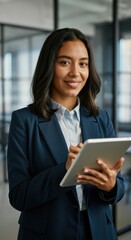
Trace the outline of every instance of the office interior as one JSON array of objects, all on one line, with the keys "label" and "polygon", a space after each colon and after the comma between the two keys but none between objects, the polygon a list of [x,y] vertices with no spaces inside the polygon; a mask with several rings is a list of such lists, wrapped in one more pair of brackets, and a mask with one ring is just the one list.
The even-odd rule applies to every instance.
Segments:
[{"label": "office interior", "polygon": [[[80,29],[89,38],[93,48],[95,63],[102,82],[101,91],[96,100],[100,107],[107,109],[112,119],[117,136],[131,137],[131,1],[129,0],[44,0],[16,0],[0,0],[0,214],[0,240],[15,240],[17,235],[18,227],[17,221],[20,214],[10,206],[8,200],[8,185],[7,162],[6,154],[7,150],[8,135],[12,111],[26,106],[32,101],[30,86],[38,56],[42,45],[49,33],[55,29],[65,27],[71,27]],[[126,189],[124,198],[116,205],[112,208],[114,223],[117,230],[119,240],[131,240],[131,147],[125,154],[125,162],[122,169],[122,173],[125,179],[125,185]]]}]

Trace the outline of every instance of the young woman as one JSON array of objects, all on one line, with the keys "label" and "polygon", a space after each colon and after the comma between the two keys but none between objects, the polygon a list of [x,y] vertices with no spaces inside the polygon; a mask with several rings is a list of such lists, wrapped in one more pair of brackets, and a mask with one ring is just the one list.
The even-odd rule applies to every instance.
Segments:
[{"label": "young woman", "polygon": [[72,163],[83,145],[84,141],[90,138],[105,138],[114,137],[115,135],[112,123],[106,111],[98,108],[95,101],[97,93],[99,92],[101,83],[94,64],[93,56],[90,44],[86,37],[79,30],[75,29],[64,28],[52,32],[47,38],[42,47],[38,60],[32,83],[33,101],[31,105],[13,112],[10,128],[8,148],[9,195],[9,199],[12,206],[21,212],[19,221],[20,227],[19,229],[18,240],[94,240],[102,239],[107,240],[117,240],[117,235],[113,224],[110,204],[115,204],[121,199],[124,193],[124,185],[122,176],[120,174],[120,169],[123,164],[124,158],[120,159],[113,169],[109,169],[107,165],[101,160],[96,163],[101,167],[101,171],[85,168],[83,169],[83,173],[77,176],[78,185],[69,187],[60,187],[60,182]]}]

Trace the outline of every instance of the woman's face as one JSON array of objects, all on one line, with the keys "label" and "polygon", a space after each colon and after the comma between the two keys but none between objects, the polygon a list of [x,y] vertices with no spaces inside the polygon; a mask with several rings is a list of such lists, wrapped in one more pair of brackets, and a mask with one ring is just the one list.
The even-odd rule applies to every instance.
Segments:
[{"label": "woman's face", "polygon": [[64,41],[62,45],[58,51],[57,57],[56,58],[54,75],[52,83],[51,98],[52,98],[57,102],[61,104],[63,101],[67,101],[67,100],[71,101],[75,99],[76,101],[77,96],[84,86],[85,85],[89,75],[89,58],[87,50],[83,42],[79,40],[76,40],[72,41]]}]

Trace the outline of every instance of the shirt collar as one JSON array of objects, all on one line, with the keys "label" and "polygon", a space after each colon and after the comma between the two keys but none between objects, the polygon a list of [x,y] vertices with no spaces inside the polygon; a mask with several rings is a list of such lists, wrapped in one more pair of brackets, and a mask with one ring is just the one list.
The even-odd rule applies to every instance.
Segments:
[{"label": "shirt collar", "polygon": [[78,97],[78,103],[76,107],[72,110],[70,111],[67,109],[62,105],[58,103],[52,99],[51,98],[52,107],[53,109],[57,109],[56,114],[56,115],[58,118],[59,119],[64,116],[66,112],[70,114],[70,115],[74,115],[74,113],[76,117],[80,122],[80,101]]}]

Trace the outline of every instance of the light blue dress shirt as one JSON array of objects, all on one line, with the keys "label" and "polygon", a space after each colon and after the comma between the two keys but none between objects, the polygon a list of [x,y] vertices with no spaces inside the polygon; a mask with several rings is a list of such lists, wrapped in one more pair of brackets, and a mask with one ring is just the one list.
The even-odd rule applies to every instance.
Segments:
[{"label": "light blue dress shirt", "polygon": [[[61,128],[63,134],[67,145],[69,150],[70,145],[76,146],[81,142],[82,142],[81,130],[80,123],[80,104],[78,100],[78,105],[71,111],[70,111],[63,106],[52,100],[52,103],[53,109],[58,109],[55,113]],[[86,208],[85,205],[85,201],[84,199],[82,185],[76,185],[76,189],[79,203],[80,210],[84,210]]]}]

